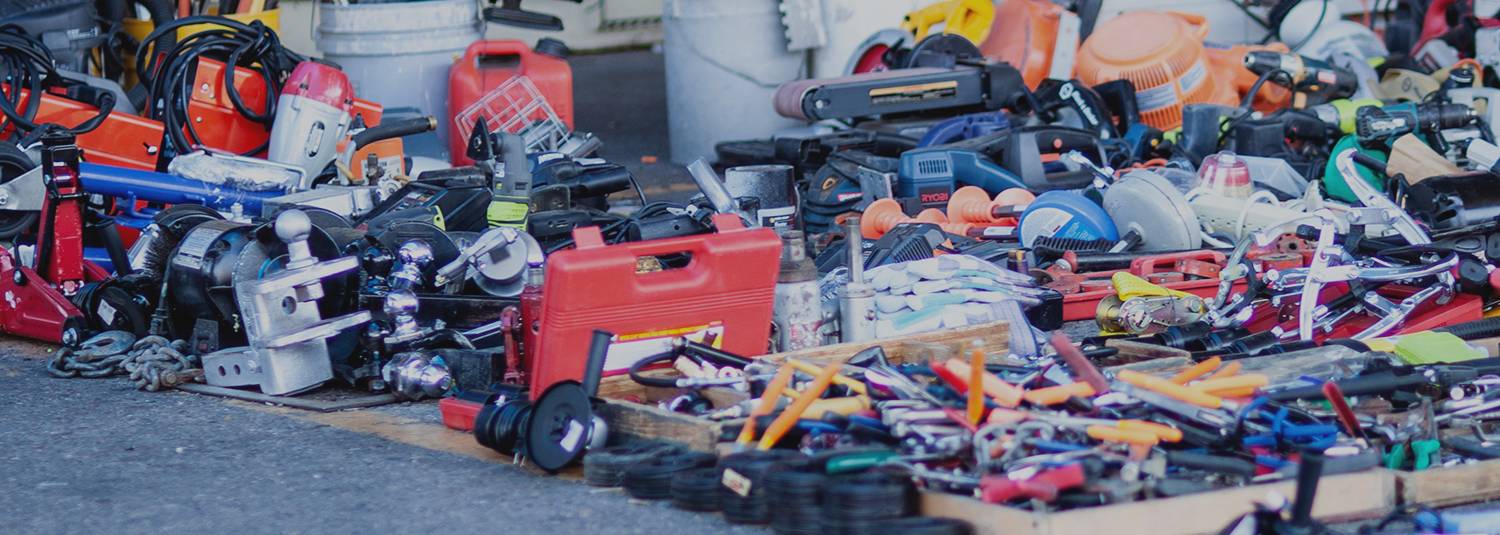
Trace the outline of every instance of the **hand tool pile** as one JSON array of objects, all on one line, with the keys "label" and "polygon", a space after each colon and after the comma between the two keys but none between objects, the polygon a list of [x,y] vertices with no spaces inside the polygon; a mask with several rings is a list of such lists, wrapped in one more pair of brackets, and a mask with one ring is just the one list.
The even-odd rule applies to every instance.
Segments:
[{"label": "hand tool pile", "polygon": [[[919,517],[918,491],[962,494],[990,503],[1047,512],[1162,498],[1286,478],[1300,480],[1297,502],[1244,517],[1253,533],[1307,532],[1318,477],[1372,469],[1420,470],[1500,458],[1490,421],[1500,412],[1500,319],[1486,319],[1500,297],[1500,151],[1493,129],[1500,120],[1500,22],[1471,3],[1439,1],[1375,28],[1287,1],[1271,11],[1280,42],[1229,46],[1208,43],[1204,17],[1142,10],[1098,22],[1098,2],[948,0],[915,12],[856,51],[845,77],[788,82],[775,93],[774,112],[812,125],[774,138],[719,144],[717,166],[700,159],[687,168],[700,193],[685,203],[649,200],[626,167],[595,157],[604,140],[571,129],[571,74],[562,58],[510,44],[479,47],[452,72],[469,83],[451,117],[403,116],[359,97],[341,69],[282,47],[273,27],[209,15],[175,16],[164,2],[139,2],[157,27],[138,41],[121,34],[123,7],[111,2],[98,52],[68,58],[24,24],[0,26],[0,295],[0,332],[64,345],[46,368],[60,378],[129,375],[141,389],[213,387],[288,397],[330,385],[417,400],[437,397],[447,426],[473,432],[478,443],[553,473],[582,461],[587,481],[787,533],[969,532],[964,522]],[[728,457],[626,441],[635,433],[601,406],[622,401],[723,424]],[[518,75],[479,96],[474,54],[516,50],[544,83]],[[409,155],[401,138],[442,128],[454,132],[452,166]],[[507,0],[490,20],[553,27]],[[955,344],[913,340],[958,329],[994,331]],[[1435,515],[1417,520],[1434,525],[1474,520]],[[222,2],[256,12],[276,2]]]}]

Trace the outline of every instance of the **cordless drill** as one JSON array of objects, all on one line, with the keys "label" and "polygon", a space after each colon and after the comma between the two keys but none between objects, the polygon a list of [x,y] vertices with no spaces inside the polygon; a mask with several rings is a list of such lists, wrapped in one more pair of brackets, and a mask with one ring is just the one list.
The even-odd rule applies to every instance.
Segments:
[{"label": "cordless drill", "polygon": [[1407,133],[1430,134],[1449,129],[1462,128],[1474,123],[1479,118],[1473,109],[1461,104],[1429,103],[1402,103],[1384,106],[1363,106],[1356,112],[1355,133],[1359,141],[1364,144],[1389,144]]},{"label": "cordless drill", "polygon": [[[1328,63],[1299,55],[1267,51],[1250,51],[1245,55],[1244,62],[1245,67],[1258,75],[1263,75],[1274,70],[1286,71],[1291,77],[1289,89],[1306,96],[1305,104],[1319,103],[1351,96],[1358,90],[1358,78],[1352,73]],[[1283,78],[1272,76],[1269,80],[1282,85],[1286,85]]]}]

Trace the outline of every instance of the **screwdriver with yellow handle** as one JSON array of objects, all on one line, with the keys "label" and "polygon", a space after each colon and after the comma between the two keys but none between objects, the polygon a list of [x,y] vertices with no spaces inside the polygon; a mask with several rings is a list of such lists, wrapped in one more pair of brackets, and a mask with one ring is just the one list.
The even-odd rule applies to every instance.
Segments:
[{"label": "screwdriver with yellow handle", "polygon": [[842,362],[834,362],[823,367],[815,377],[811,385],[769,425],[758,443],[758,449],[765,450],[772,448],[800,419],[802,415],[833,383],[842,366]]}]

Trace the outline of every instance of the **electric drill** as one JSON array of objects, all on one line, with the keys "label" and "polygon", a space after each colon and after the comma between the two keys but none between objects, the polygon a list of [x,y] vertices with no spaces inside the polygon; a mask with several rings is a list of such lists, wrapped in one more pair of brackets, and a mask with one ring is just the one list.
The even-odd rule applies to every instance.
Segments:
[{"label": "electric drill", "polygon": [[1336,128],[1344,134],[1353,134],[1355,130],[1355,119],[1359,108],[1367,106],[1374,106],[1378,107],[1382,105],[1381,101],[1374,99],[1338,99],[1322,104],[1310,107],[1305,110],[1317,117],[1331,128]]},{"label": "electric drill", "polygon": [[[1250,51],[1245,55],[1244,64],[1246,68],[1259,75],[1279,69],[1291,75],[1292,85],[1288,88],[1308,96],[1309,100],[1320,102],[1352,96],[1358,89],[1358,79],[1354,74],[1325,62],[1297,55],[1270,51]],[[1279,84],[1284,82],[1273,75],[1270,80]]]},{"label": "electric drill", "polygon": [[1473,109],[1461,104],[1425,103],[1401,103],[1382,107],[1372,106],[1360,107],[1356,114],[1355,133],[1361,143],[1392,143],[1397,138],[1409,133],[1429,134],[1449,129],[1461,128],[1472,124],[1479,118]]}]

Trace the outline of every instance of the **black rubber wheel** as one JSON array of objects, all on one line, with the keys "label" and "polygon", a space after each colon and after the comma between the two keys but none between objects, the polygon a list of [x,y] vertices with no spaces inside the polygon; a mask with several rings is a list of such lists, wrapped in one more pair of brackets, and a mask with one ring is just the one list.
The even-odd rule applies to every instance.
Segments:
[{"label": "black rubber wheel", "polygon": [[770,516],[770,525],[777,533],[785,535],[815,535],[822,532],[821,521],[822,517],[821,494],[828,477],[823,471],[820,464],[808,460],[776,464],[770,468],[762,484],[767,495],[767,503],[770,511],[775,511]]},{"label": "black rubber wheel", "polygon": [[620,487],[625,470],[638,463],[659,455],[675,453],[679,451],[676,447],[664,444],[644,442],[607,447],[598,451],[591,451],[584,456],[583,463],[584,480],[587,485],[599,487]]},{"label": "black rubber wheel", "polygon": [[720,507],[717,489],[720,484],[721,471],[714,467],[705,467],[679,472],[673,476],[670,487],[673,505],[681,509],[692,511],[709,512],[718,511]]},{"label": "black rubber wheel", "polygon": [[712,466],[717,457],[713,454],[697,452],[684,452],[668,455],[659,455],[633,465],[625,471],[622,486],[631,497],[646,500],[660,500],[672,498],[671,485],[674,476],[679,472]]},{"label": "black rubber wheel", "polygon": [[[22,151],[10,143],[0,143],[0,184],[6,183],[33,169],[37,165]],[[9,240],[31,230],[38,220],[39,211],[0,210],[0,240]]]}]

